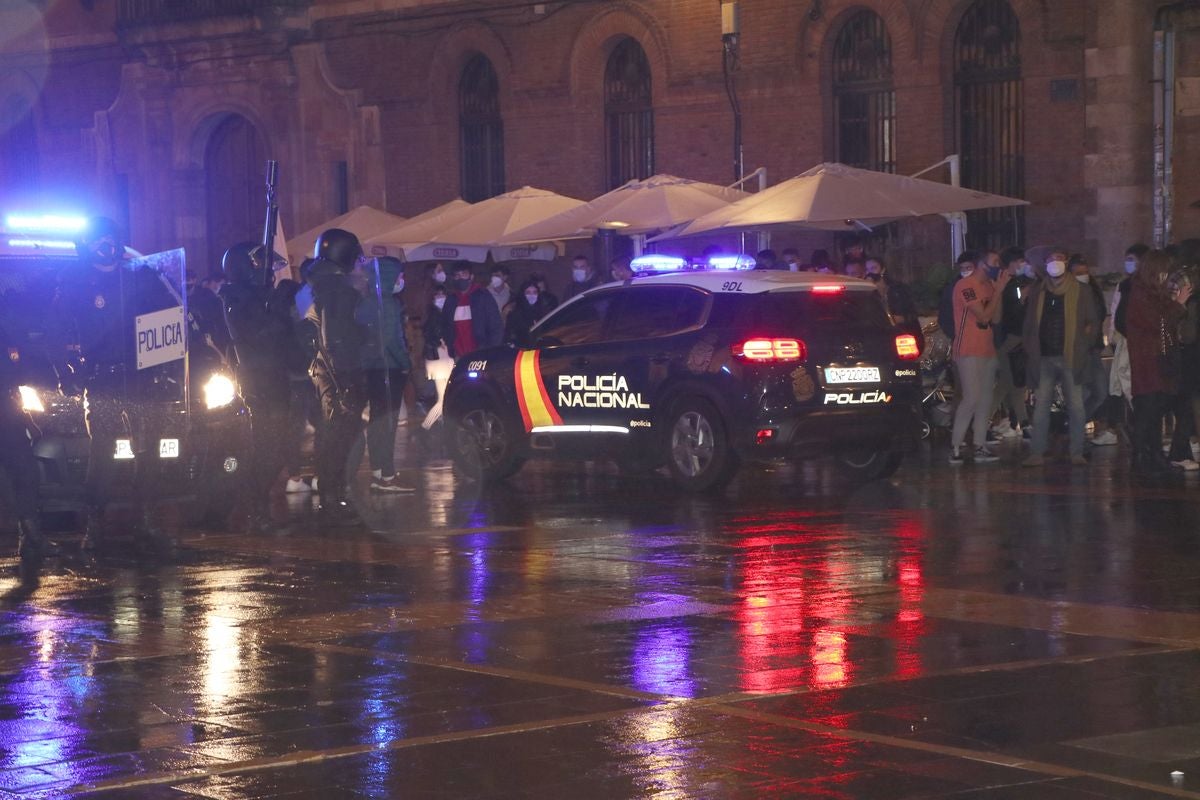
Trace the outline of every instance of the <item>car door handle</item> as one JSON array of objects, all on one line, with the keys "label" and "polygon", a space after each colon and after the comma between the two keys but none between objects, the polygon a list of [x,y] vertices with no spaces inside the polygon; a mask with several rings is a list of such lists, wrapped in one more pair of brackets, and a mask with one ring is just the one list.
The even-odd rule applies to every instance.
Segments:
[{"label": "car door handle", "polygon": [[571,361],[571,366],[576,367],[582,367],[587,366],[590,362],[587,357],[580,356],[576,358]]}]

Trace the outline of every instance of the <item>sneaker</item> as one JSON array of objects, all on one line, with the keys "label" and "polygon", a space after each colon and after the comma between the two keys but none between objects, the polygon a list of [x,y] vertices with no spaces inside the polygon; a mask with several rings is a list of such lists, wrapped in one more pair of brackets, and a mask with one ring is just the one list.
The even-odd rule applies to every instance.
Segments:
[{"label": "sneaker", "polygon": [[1113,431],[1109,430],[1092,437],[1091,444],[1094,446],[1116,446],[1119,442],[1117,435]]},{"label": "sneaker", "polygon": [[1084,457],[1080,455],[1070,457],[1070,464],[1073,466],[1077,466],[1081,467],[1090,465],[1089,464],[1088,460]]},{"label": "sneaker", "polygon": [[311,485],[302,478],[293,479],[289,478],[286,483],[285,492],[288,494],[300,494],[309,493],[315,490],[315,485]]},{"label": "sneaker", "polygon": [[1041,455],[1031,455],[1021,462],[1021,467],[1040,467],[1045,465],[1045,458]]},{"label": "sneaker", "polygon": [[383,493],[410,494],[415,493],[415,488],[400,484],[396,475],[392,475],[387,477],[373,477],[370,486],[370,491],[378,493]]},{"label": "sneaker", "polygon": [[1009,419],[1003,418],[991,427],[991,432],[999,436],[1008,436],[1013,429],[1012,425]]},{"label": "sneaker", "polygon": [[314,476],[311,482],[311,490],[314,494],[319,492],[319,487],[318,478]]},{"label": "sneaker", "polygon": [[956,446],[952,448],[949,458],[949,464],[954,465],[960,465],[964,463],[964,459],[960,448]]},{"label": "sneaker", "polygon": [[1001,434],[1003,438],[1020,438],[1022,435],[1022,430],[1019,425],[1017,426],[1011,426]]},{"label": "sneaker", "polygon": [[991,450],[985,446],[980,446],[975,448],[973,455],[973,460],[978,463],[994,462],[999,460],[999,456]]},{"label": "sneaker", "polygon": [[1186,472],[1200,471],[1200,463],[1192,459],[1186,459],[1184,460],[1171,462],[1172,466],[1181,469]]}]

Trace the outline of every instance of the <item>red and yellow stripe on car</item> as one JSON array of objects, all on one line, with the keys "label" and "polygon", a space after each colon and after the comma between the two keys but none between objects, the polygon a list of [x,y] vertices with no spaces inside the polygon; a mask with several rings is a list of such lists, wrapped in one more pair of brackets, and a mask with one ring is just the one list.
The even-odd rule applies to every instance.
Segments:
[{"label": "red and yellow stripe on car", "polygon": [[516,358],[514,372],[517,396],[526,432],[531,432],[534,428],[563,425],[562,418],[551,404],[540,370],[540,355],[538,351],[519,351]]}]

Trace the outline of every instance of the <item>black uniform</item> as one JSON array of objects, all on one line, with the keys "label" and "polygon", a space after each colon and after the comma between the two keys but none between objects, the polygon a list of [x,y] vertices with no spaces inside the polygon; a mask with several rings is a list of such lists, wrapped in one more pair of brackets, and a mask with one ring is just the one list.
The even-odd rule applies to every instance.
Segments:
[{"label": "black uniform", "polygon": [[178,305],[158,274],[146,268],[131,270],[121,262],[108,271],[91,266],[86,254],[82,265],[63,274],[56,300],[57,330],[71,350],[77,348],[82,361],[80,371],[76,373],[83,386],[86,406],[86,424],[90,440],[87,487],[90,510],[88,540],[93,545],[99,533],[100,518],[111,497],[117,439],[130,438],[134,455],[134,498],[143,525],[136,531],[143,536],[154,533],[150,520],[151,507],[156,496],[157,457],[153,449],[169,424],[170,406],[163,401],[173,384],[159,380],[164,371],[176,371],[174,386],[183,384],[182,362],[150,370],[137,370],[135,316]]},{"label": "black uniform", "polygon": [[347,500],[346,478],[349,456],[362,430],[362,414],[366,401],[364,372],[362,367],[365,330],[356,320],[356,312],[361,296],[350,284],[345,267],[321,257],[311,266],[309,278],[313,293],[313,305],[307,314],[318,330],[318,350],[311,369],[311,375],[321,400],[325,426],[316,457],[318,487],[322,509],[344,507]]},{"label": "black uniform", "polygon": [[251,525],[260,527],[269,524],[269,492],[285,463],[289,424],[290,384],[286,349],[290,332],[287,320],[267,308],[271,292],[263,285],[262,270],[251,268],[249,253],[236,255],[247,259],[244,270],[225,268],[230,281],[220,290],[228,333],[236,359],[238,381],[251,416],[251,469],[247,488]]}]

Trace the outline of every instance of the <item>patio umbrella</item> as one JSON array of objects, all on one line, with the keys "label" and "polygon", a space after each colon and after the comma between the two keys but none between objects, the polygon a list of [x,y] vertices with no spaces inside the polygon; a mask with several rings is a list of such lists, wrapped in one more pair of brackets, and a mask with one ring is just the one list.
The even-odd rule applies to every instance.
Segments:
[{"label": "patio umbrella", "polygon": [[354,233],[361,241],[404,222],[405,218],[362,204],[348,212],[297,235],[286,243],[287,253],[300,258],[312,255],[316,240],[322,232],[330,228],[340,228]]},{"label": "patio umbrella", "polygon": [[527,186],[472,205],[465,209],[443,216],[449,219],[431,219],[417,227],[418,237],[413,236],[414,231],[407,228],[399,234],[408,240],[402,247],[406,259],[410,261],[441,259],[465,260],[480,263],[486,261],[489,254],[496,261],[525,260],[551,260],[558,255],[557,248],[549,244],[528,244],[506,245],[499,243],[511,233],[562,212],[583,205],[583,201],[567,197],[545,190]]},{"label": "patio umbrella", "polygon": [[516,231],[500,241],[508,243],[539,242],[592,237],[599,230],[612,230],[623,235],[641,235],[685,223],[750,196],[747,192],[660,173],[644,180],[633,180],[585,204]]},{"label": "patio umbrella", "polygon": [[364,251],[373,256],[390,255],[404,258],[404,247],[416,242],[423,241],[438,231],[455,223],[465,217],[471,208],[471,204],[459,198],[455,199],[391,226],[363,240]]},{"label": "patio umbrella", "polygon": [[826,163],[729,206],[710,213],[657,237],[653,241],[716,231],[793,227],[827,230],[852,230],[907,218],[1008,206],[1027,205],[1026,201],[911,177],[854,168],[835,163]]}]

